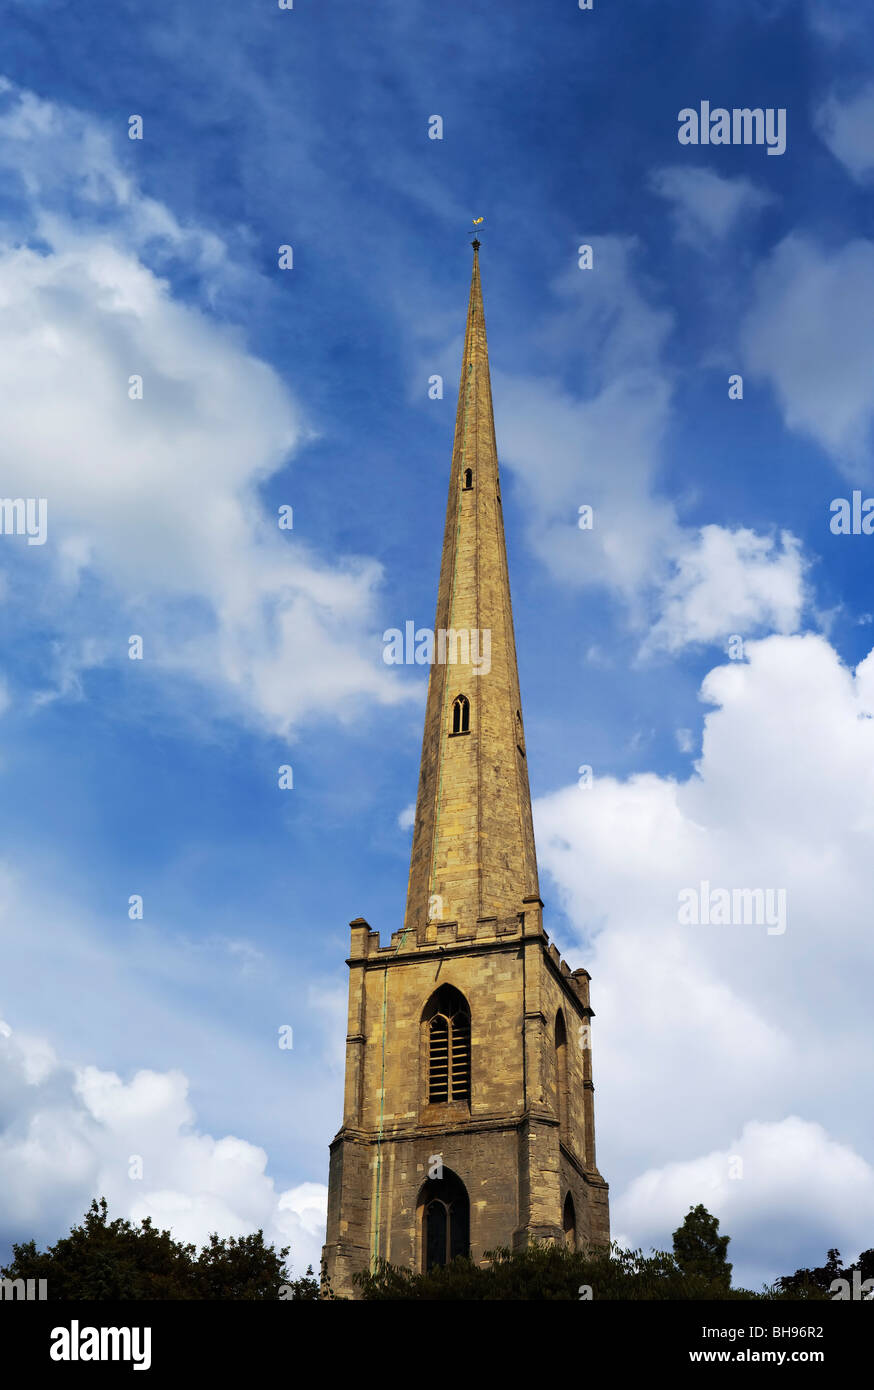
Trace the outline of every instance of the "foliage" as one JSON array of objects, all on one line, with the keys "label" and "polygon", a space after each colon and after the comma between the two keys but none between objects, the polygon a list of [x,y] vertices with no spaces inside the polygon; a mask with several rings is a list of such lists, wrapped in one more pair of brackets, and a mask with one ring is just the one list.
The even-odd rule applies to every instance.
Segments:
[{"label": "foliage", "polygon": [[670,1253],[654,1251],[649,1255],[612,1245],[609,1250],[577,1252],[555,1243],[536,1243],[523,1250],[498,1249],[487,1253],[484,1266],[462,1258],[423,1274],[382,1263],[375,1271],[355,1276],[363,1298],[368,1301],[401,1299],[528,1300],[703,1300],[758,1297],[744,1290],[727,1291],[721,1281],[712,1282],[702,1275],[684,1273]]},{"label": "foliage", "polygon": [[777,1279],[775,1287],[779,1292],[790,1297],[814,1297],[817,1293],[828,1294],[833,1281],[842,1278],[852,1283],[853,1270],[858,1269],[863,1282],[874,1277],[874,1248],[864,1251],[853,1265],[842,1267],[840,1252],[835,1248],[828,1250],[825,1264],[821,1267],[797,1269],[794,1274]]},{"label": "foliage", "polygon": [[109,1222],[107,1202],[93,1200],[82,1225],[73,1227],[69,1235],[41,1253],[33,1240],[13,1246],[13,1261],[0,1272],[7,1279],[46,1279],[48,1299],[129,1300],[181,1299],[265,1300],[278,1298],[281,1286],[287,1285],[292,1299],[318,1298],[318,1284],[309,1268],[306,1275],[292,1282],[285,1264],[288,1247],[278,1250],[264,1243],[262,1230],[242,1237],[219,1238],[215,1233],[198,1253],[194,1245],[175,1241],[168,1230],[158,1230],[147,1216],[138,1226],[122,1218]]},{"label": "foliage", "polygon": [[732,1265],[725,1259],[730,1237],[718,1235],[719,1221],[701,1204],[690,1208],[681,1226],[673,1234],[673,1251],[675,1261],[684,1274],[690,1277],[701,1276],[706,1282],[726,1290],[730,1289]]},{"label": "foliage", "polygon": [[[609,1249],[574,1251],[559,1243],[541,1242],[519,1250],[501,1248],[487,1253],[481,1265],[462,1258],[423,1274],[381,1262],[374,1271],[357,1274],[356,1281],[363,1300],[581,1300],[770,1300],[827,1299],[830,1279],[850,1273],[840,1269],[838,1251],[829,1252],[830,1263],[821,1271],[801,1271],[757,1292],[730,1286],[732,1265],[725,1259],[730,1238],[718,1234],[718,1221],[701,1204],[691,1209],[673,1237],[673,1252],[631,1250],[612,1244]],[[874,1275],[874,1250],[859,1258],[863,1277]]]},{"label": "foliage", "polygon": [[[759,1293],[729,1287],[732,1266],[725,1260],[730,1237],[718,1235],[718,1220],[701,1205],[692,1208],[673,1237],[673,1253],[623,1249],[614,1243],[609,1249],[574,1251],[559,1243],[541,1242],[520,1250],[501,1248],[488,1252],[482,1265],[463,1258],[423,1274],[381,1263],[376,1270],[355,1276],[364,1300],[607,1300],[830,1299],[830,1283],[859,1269],[863,1280],[874,1277],[874,1249],[865,1251],[855,1264],[843,1269],[839,1250],[829,1249],[824,1267],[797,1270]],[[284,1262],[290,1250],[265,1244],[261,1230],[246,1236],[220,1239],[215,1233],[201,1249],[175,1240],[167,1230],[159,1230],[145,1217],[137,1226],[122,1218],[109,1222],[106,1199],[93,1200],[82,1224],[42,1252],[33,1240],[13,1246],[13,1261],[0,1271],[3,1278],[46,1280],[48,1299],[123,1300],[264,1300],[280,1298],[309,1301],[337,1298],[323,1269],[321,1287],[310,1265],[303,1276],[292,1280]]]}]

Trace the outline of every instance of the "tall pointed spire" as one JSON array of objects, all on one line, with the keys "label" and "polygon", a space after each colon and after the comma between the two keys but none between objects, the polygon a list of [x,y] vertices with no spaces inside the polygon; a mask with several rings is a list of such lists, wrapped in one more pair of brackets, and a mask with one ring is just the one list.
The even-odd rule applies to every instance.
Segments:
[{"label": "tall pointed spire", "polygon": [[539,895],[537,871],[505,543],[479,261],[479,242],[475,241],[436,616],[434,662],[430,673],[405,922],[421,940],[427,920],[457,921],[467,927],[483,917],[508,918],[519,913],[524,898]]},{"label": "tall pointed spire", "polygon": [[523,1248],[535,1241],[569,1242],[581,1249],[610,1246],[608,1188],[596,1165],[588,972],[568,968],[542,927],[501,504],[477,243],[475,244],[436,616],[435,660],[431,666],[405,922],[385,945],[362,917],[351,923],[344,1121],[331,1146],[325,1269],[333,1291],[350,1299],[360,1296],[356,1275],[381,1261],[424,1272],[461,1254],[480,1265],[496,1247]]}]

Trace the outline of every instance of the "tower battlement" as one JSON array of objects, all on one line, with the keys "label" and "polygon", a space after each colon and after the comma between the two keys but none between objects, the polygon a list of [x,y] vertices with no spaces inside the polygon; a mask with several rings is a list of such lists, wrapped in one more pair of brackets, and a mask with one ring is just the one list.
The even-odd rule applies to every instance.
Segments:
[{"label": "tower battlement", "polygon": [[410,954],[456,947],[462,950],[471,945],[510,940],[533,935],[538,936],[549,959],[589,1013],[589,972],[582,968],[572,970],[542,926],[539,913],[535,915],[522,911],[509,917],[487,916],[467,925],[456,921],[427,923],[419,940],[406,929],[392,931],[389,944],[382,945],[379,931],[372,929],[363,917],[350,922],[351,938],[349,965],[364,960],[385,960],[397,957],[402,953],[406,959]]}]

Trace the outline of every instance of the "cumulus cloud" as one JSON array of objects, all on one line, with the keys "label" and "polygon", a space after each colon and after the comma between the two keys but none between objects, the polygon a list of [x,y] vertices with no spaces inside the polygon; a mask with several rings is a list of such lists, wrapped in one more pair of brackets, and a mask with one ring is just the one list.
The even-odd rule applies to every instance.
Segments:
[{"label": "cumulus cloud", "polygon": [[[747,661],[721,664],[706,676],[700,694],[707,708],[696,769],[684,780],[643,773],[624,780],[595,774],[591,788],[568,787],[536,802],[538,857],[586,947],[583,962],[592,972],[600,1161],[613,1186],[623,1231],[631,1238],[666,1243],[690,1204],[709,1201],[689,1156],[733,1151],[751,1121],[778,1127],[792,1114],[861,1156],[874,1152],[874,1124],[863,1106],[846,1111],[845,1098],[866,1088],[871,1027],[867,982],[874,967],[874,948],[869,927],[874,871],[874,652],[852,672],[822,636],[774,635],[746,645]],[[770,1277],[822,1256],[827,1244],[870,1245],[864,1213],[852,1224],[847,1205],[828,1238],[832,1203],[822,1220],[819,1197],[841,1179],[843,1160],[827,1141],[821,1151],[835,1166],[822,1168],[815,1203],[795,1185],[791,1250],[771,1256]],[[787,926],[783,935],[769,935],[764,925],[692,926],[678,922],[679,893],[704,882],[715,888],[786,890]],[[623,1205],[625,1189],[644,1171],[678,1165],[660,1230],[637,1227]],[[728,1215],[734,1223],[753,1185],[737,1182]],[[740,1267],[762,1272],[767,1259],[737,1250]],[[791,1171],[791,1129],[786,1129],[786,1163]]]},{"label": "cumulus cloud", "polygon": [[[6,1238],[54,1240],[80,1218],[93,1196],[105,1195],[112,1213],[137,1222],[147,1215],[160,1227],[169,1227],[177,1239],[202,1244],[213,1230],[223,1236],[242,1235],[262,1227],[267,1241],[291,1247],[290,1261],[298,1275],[311,1263],[318,1270],[326,1214],[327,1188],[309,1181],[280,1193],[267,1173],[266,1151],[232,1135],[217,1139],[199,1130],[188,1096],[188,1081],[181,1072],[140,1070],[128,1081],[95,1066],[71,1067],[59,1060],[44,1039],[19,1036],[5,1023],[0,1028],[0,1226]],[[131,1177],[137,1158],[142,1162],[142,1178]]]},{"label": "cumulus cloud", "polygon": [[749,637],[763,631],[792,632],[798,627],[803,603],[803,566],[798,540],[784,532],[779,541],[744,528],[733,530],[709,524],[675,557],[676,573],[664,586],[661,616],[648,636],[647,649],[664,648],[672,652],[692,643],[724,642],[731,633]]},{"label": "cumulus cloud", "polygon": [[[793,1272],[798,1248],[794,1233],[799,1213],[809,1211],[812,1191],[818,1198],[807,1218],[806,1236],[811,1253],[810,1263],[823,1263],[827,1249],[837,1246],[847,1262],[857,1257],[874,1226],[874,1168],[852,1148],[830,1137],[820,1125],[792,1116],[770,1123],[750,1121],[724,1149],[647,1171],[636,1177],[614,1205],[613,1218],[623,1229],[634,1229],[639,1244],[659,1246],[680,1223],[690,1205],[698,1204],[688,1196],[692,1192],[719,1219],[721,1232],[732,1235],[727,1257],[734,1265],[740,1260],[745,1285],[755,1288],[773,1280],[775,1268],[786,1274]],[[733,1271],[734,1283],[741,1283],[739,1268]]]},{"label": "cumulus cloud", "polygon": [[[4,420],[4,487],[10,495],[43,496],[48,500],[49,543],[42,550],[41,602],[67,605],[56,690],[75,690],[81,667],[127,655],[94,633],[94,613],[106,604],[113,616],[101,627],[147,633],[149,661],[199,683],[234,713],[285,734],[311,712],[348,714],[361,696],[388,703],[406,696],[376,657],[379,626],[376,609],[381,567],[364,557],[328,564],[263,508],[258,490],[310,433],[301,409],[274,370],[251,355],[238,332],[209,314],[210,286],[242,273],[229,265],[226,249],[213,234],[181,226],[166,208],[143,195],[115,157],[106,134],[85,117],[6,86],[0,97],[0,163],[20,189],[16,226],[0,226],[0,407]],[[170,283],[178,271],[202,280],[201,304],[175,299]],[[142,377],[142,399],[130,399],[129,378]]]},{"label": "cumulus cloud", "polygon": [[749,220],[767,205],[775,201],[773,194],[759,188],[748,178],[741,176],[732,178],[720,175],[707,168],[675,165],[655,169],[650,176],[650,188],[670,203],[677,240],[706,252],[729,235],[741,220]]},{"label": "cumulus cloud", "polygon": [[810,436],[847,472],[861,470],[870,475],[871,437],[874,408],[871,381],[874,374],[874,326],[869,309],[874,291],[874,242],[858,239],[829,251],[807,237],[795,233],[784,239],[761,265],[756,275],[755,298],[741,326],[740,337],[746,369],[771,383],[788,428]]}]

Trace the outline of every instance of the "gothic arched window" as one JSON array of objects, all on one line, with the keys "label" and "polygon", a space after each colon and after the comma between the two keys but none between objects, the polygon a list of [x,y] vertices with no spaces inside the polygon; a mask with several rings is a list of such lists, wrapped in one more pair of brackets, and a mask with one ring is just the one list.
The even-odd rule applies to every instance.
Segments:
[{"label": "gothic arched window", "polygon": [[560,1139],[567,1141],[568,1117],[568,1081],[567,1034],[563,1014],[560,1009],[556,1015],[555,1028],[557,1104],[559,1120],[559,1131]]},{"label": "gothic arched window", "polygon": [[468,1257],[470,1246],[470,1203],[465,1187],[455,1173],[445,1168],[440,1180],[430,1179],[424,1184],[419,1197],[419,1207],[422,1218],[422,1264],[425,1271],[448,1263],[457,1256]]},{"label": "gothic arched window", "polygon": [[469,468],[464,470],[463,490],[471,490],[473,485],[473,470]]},{"label": "gothic arched window", "polygon": [[430,998],[423,1014],[423,1020],[427,1024],[428,1098],[431,1103],[446,1103],[452,1101],[469,1101],[471,1090],[471,1049],[470,1045],[471,1023],[469,1007],[463,995],[451,985],[443,985]]},{"label": "gothic arched window", "polygon": [[455,698],[452,708],[452,734],[458,734],[468,733],[470,729],[470,701],[465,695],[461,694]]},{"label": "gothic arched window", "polygon": [[565,1243],[570,1250],[576,1250],[577,1246],[576,1235],[576,1220],[575,1209],[572,1197],[569,1191],[566,1197],[563,1210],[563,1228]]}]

